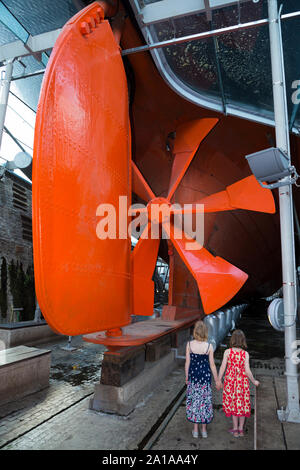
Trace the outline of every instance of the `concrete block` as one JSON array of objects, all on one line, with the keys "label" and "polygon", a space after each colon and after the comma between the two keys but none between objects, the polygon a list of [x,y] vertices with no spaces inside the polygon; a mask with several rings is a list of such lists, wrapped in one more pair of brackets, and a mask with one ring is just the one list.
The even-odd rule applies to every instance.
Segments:
[{"label": "concrete block", "polygon": [[51,356],[51,351],[47,350],[42,350],[25,346],[20,346],[5,350],[0,352],[0,405],[11,402],[28,395],[43,389],[49,386],[49,380]]},{"label": "concrete block", "polygon": [[157,385],[172,371],[176,364],[174,351],[172,351],[156,362],[147,362],[143,371],[137,376],[121,387],[117,387],[109,385],[100,384],[96,384],[94,396],[90,401],[90,409],[97,411],[101,411],[121,415],[128,415],[136,406],[140,402],[145,398],[147,394],[154,390]]},{"label": "concrete block", "polygon": [[46,322],[38,323],[31,321],[26,322],[22,322],[10,324],[0,324],[0,350],[12,348],[19,345],[36,345],[56,338],[63,337],[63,335],[59,335],[52,330]]},{"label": "concrete block", "polygon": [[170,335],[165,335],[155,340],[148,343],[146,343],[146,361],[149,362],[157,361],[158,360],[169,353],[171,350],[171,335],[169,334]]},{"label": "concrete block", "polygon": [[105,352],[101,367],[101,375],[100,384],[109,385],[120,387],[139,374],[144,369],[145,359],[145,347],[143,344],[142,346],[122,347],[114,351],[107,351]]}]

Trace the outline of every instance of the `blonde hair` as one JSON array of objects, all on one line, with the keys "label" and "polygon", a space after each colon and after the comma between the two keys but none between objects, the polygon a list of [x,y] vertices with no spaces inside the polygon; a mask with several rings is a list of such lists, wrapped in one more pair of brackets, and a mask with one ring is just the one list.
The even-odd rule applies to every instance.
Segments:
[{"label": "blonde hair", "polygon": [[197,321],[194,327],[193,334],[194,339],[198,340],[199,341],[207,341],[208,337],[208,331],[207,327],[204,323],[203,321]]}]

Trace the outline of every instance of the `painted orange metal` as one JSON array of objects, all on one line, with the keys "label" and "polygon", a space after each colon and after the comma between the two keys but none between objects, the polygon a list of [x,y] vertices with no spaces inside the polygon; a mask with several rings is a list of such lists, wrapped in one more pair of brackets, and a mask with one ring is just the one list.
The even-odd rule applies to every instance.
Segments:
[{"label": "painted orange metal", "polygon": [[191,243],[191,239],[183,232],[177,229],[175,225],[167,227],[163,225],[164,229],[169,233],[174,246],[182,259],[197,282],[205,314],[211,313],[218,309],[228,302],[240,289],[247,279],[248,275],[225,260],[217,256],[215,257],[195,240],[193,240],[194,250],[187,249],[185,244]]},{"label": "painted orange metal", "polygon": [[132,168],[132,190],[143,200],[147,202],[152,199],[155,198],[155,195],[143,176],[133,161],[131,162]]},{"label": "painted orange metal", "polygon": [[[150,209],[149,216],[152,224],[162,224],[167,239],[171,238],[173,244],[185,264],[197,282],[204,312],[208,314],[213,312],[228,302],[241,288],[249,277],[246,273],[219,256],[214,256],[196,241],[193,241],[193,248],[187,247],[187,242],[191,244],[191,240],[184,231],[178,229],[175,224],[154,217]],[[174,157],[168,194],[167,198],[155,197],[148,203],[148,207],[152,205],[170,204],[170,200],[183,178],[191,163],[197,149],[202,141],[216,124],[219,120],[213,119],[202,119],[194,121],[187,122],[176,130],[176,137],[173,150]],[[237,208],[264,211],[274,213],[275,207],[272,192],[261,187],[252,175],[251,176],[227,187],[226,190],[207,197],[199,201],[204,207],[204,212],[233,210]],[[144,312],[153,311],[149,308],[153,290],[151,280],[157,256],[158,244],[153,245],[154,240],[140,238],[137,249],[143,247],[142,256],[137,258],[139,262],[139,279],[133,279],[134,287],[134,297],[139,298],[138,305],[142,305],[142,292],[146,299],[147,308]],[[138,191],[138,196],[151,198],[153,192],[137,167],[133,165],[136,182],[132,189]],[[148,275],[148,283],[140,276],[144,268],[145,273],[147,264],[151,266]],[[133,267],[135,266],[134,253],[133,254]],[[145,230],[148,234],[149,225]],[[183,212],[175,209],[174,212]],[[134,273],[137,268],[132,268]]]},{"label": "painted orange metal", "polygon": [[[202,199],[185,209],[185,213],[195,213],[204,211],[206,213],[211,212],[215,212],[239,209],[249,210],[273,214],[276,212],[275,203],[271,191],[265,189],[257,182],[256,178],[252,175],[237,182],[227,187],[226,190],[213,194]],[[184,211],[179,209],[172,211],[176,214],[180,214]],[[205,206],[202,208],[197,208],[196,204]]]},{"label": "painted orange metal", "polygon": [[[117,14],[119,6],[119,0],[108,0],[110,1],[102,0],[98,0],[98,1],[94,3],[91,7],[101,8],[103,12],[103,17],[113,17]],[[86,10],[89,12],[92,10]]]},{"label": "painted orange metal", "polygon": [[130,131],[127,83],[119,48],[103,11],[96,2],[80,12],[65,25],[52,51],[43,82],[36,121],[33,164],[33,226],[34,260],[37,298],[45,319],[54,330],[67,335],[77,335],[98,330],[113,329],[130,323],[130,239],[98,239],[96,232],[99,219],[95,213],[100,203],[111,204],[117,207],[120,194],[127,196],[129,205],[131,196],[130,165]]},{"label": "painted orange metal", "polygon": [[[173,201],[182,205],[195,203],[208,196],[224,190],[230,185],[251,175],[245,155],[273,146],[275,142],[274,128],[238,118],[227,116],[196,106],[175,93],[160,76],[149,53],[144,52],[127,56],[133,73],[128,77],[135,92],[131,107],[134,157],[135,162],[156,195],[166,197],[169,189],[170,175],[172,171],[173,157],[169,150],[172,146],[172,135],[180,125],[186,122],[203,118],[218,118],[219,122],[199,147],[187,171],[173,196]],[[282,284],[281,273],[279,214],[264,214],[250,210],[228,210],[219,212],[205,214],[204,246],[210,252],[231,262],[249,275],[247,282],[231,301],[235,303],[256,297],[272,295]],[[202,308],[197,283],[175,250],[171,260],[172,269],[170,275],[171,294],[169,298],[171,304],[181,308]],[[122,49],[144,45],[134,22],[128,17],[121,42]],[[295,141],[292,145],[293,160],[299,165],[300,146]],[[163,242],[160,247],[159,255],[168,261],[168,247]],[[295,202],[299,210],[299,199],[295,193]],[[274,194],[277,205],[277,194],[275,190]],[[247,46],[251,47],[251,41],[247,41]]]},{"label": "painted orange metal", "polygon": [[[277,253],[273,235],[275,226],[273,220],[237,211],[233,217],[230,210],[239,208],[274,213],[274,202],[268,191],[258,187],[251,177],[243,155],[268,146],[266,135],[268,128],[232,118],[219,116],[185,101],[168,88],[161,79],[148,53],[131,56],[129,60],[134,72],[136,93],[131,110],[133,129],[132,141],[136,165],[130,163],[131,143],[126,80],[118,44],[123,24],[121,19],[115,22],[114,35],[104,16],[115,12],[116,2],[110,2],[113,11],[105,1],[95,3],[78,13],[64,28],[51,55],[44,79],[37,118],[33,170],[33,217],[34,257],[37,295],[43,314],[52,328],[62,333],[72,335],[104,330],[108,332],[93,335],[93,341],[105,344],[140,344],[163,333],[158,329],[154,335],[137,333],[140,327],[133,325],[122,329],[130,320],[130,313],[151,315],[153,307],[153,283],[151,279],[157,255],[159,240],[140,240],[131,256],[129,239],[101,240],[96,236],[97,222],[96,210],[100,203],[109,203],[117,207],[119,195],[131,196],[131,172],[133,191],[151,207],[157,198],[166,202],[193,203],[205,201],[206,212],[218,211],[205,217],[205,248],[200,247],[196,254],[185,249],[186,235],[179,242],[174,236],[175,227],[164,227],[172,232],[172,241],[177,251],[172,256],[171,301],[183,308],[199,305],[198,288],[206,314],[213,311],[231,299],[246,281],[248,269],[251,274],[246,284],[251,292],[268,277],[267,266],[274,272],[274,257],[269,263],[261,254]],[[141,38],[127,19],[122,39],[124,48],[137,46]],[[172,154],[166,147],[168,135],[175,131],[176,137]],[[272,239],[266,243],[265,233],[272,233]],[[239,269],[224,258],[244,269]]]},{"label": "painted orange metal", "polygon": [[153,316],[154,291],[154,283],[152,279],[157,259],[160,240],[158,239],[151,239],[151,224],[148,223],[132,253],[132,315],[138,315]]},{"label": "painted orange metal", "polygon": [[169,189],[167,198],[170,200],[175,192],[190,164],[199,146],[202,141],[216,125],[219,119],[210,118],[205,119],[201,119],[190,121],[180,125],[176,130],[176,136],[173,151],[174,158],[169,185]]},{"label": "painted orange metal", "polygon": [[227,187],[226,190],[230,203],[232,207],[237,208],[273,214],[276,212],[275,204],[273,196],[271,191],[261,187],[261,186],[253,175],[252,175]]}]

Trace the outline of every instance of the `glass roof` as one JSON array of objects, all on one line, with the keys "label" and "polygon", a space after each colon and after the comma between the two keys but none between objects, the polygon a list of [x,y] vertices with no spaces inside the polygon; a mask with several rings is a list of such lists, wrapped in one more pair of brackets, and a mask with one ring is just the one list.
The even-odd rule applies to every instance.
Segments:
[{"label": "glass roof", "polygon": [[[272,125],[274,120],[269,35],[268,24],[258,26],[203,39],[190,41],[150,50],[153,58],[161,74],[173,89],[187,99],[199,105],[225,113]],[[198,11],[190,13],[184,8],[195,8],[197,1],[187,0],[177,4],[181,10],[176,17],[168,17],[168,7],[170,11],[170,0],[130,0],[143,33],[149,44],[201,33],[268,18],[268,9],[267,0],[242,0],[238,1],[220,0],[198,1]],[[286,87],[290,125],[295,133],[300,133],[300,112],[291,99],[293,91],[292,85],[295,80],[300,80],[300,50],[294,46],[300,42],[300,16],[282,20],[283,51],[285,59]],[[282,15],[300,10],[299,0],[278,0],[278,5],[283,4]],[[211,8],[204,8],[209,4]]]},{"label": "glass roof", "polygon": [[21,0],[2,0],[1,2],[9,11],[29,34],[35,35],[62,27],[68,20],[72,16],[77,13],[76,3],[71,0]]},{"label": "glass roof", "polygon": [[[175,91],[185,98],[201,106],[248,119],[273,125],[273,104],[268,24],[260,26],[156,49],[150,51],[162,76]],[[129,0],[146,42],[149,44],[268,18],[267,0],[164,0]],[[43,76],[40,72],[44,69],[51,51],[50,47],[43,55],[24,55],[14,61],[13,72],[3,138],[0,153],[0,157],[11,161],[22,148],[32,155],[35,114]],[[0,50],[28,39],[29,35],[34,36],[61,28],[69,18],[91,1],[87,0],[2,0],[0,4]],[[300,50],[297,46],[300,38],[300,16],[282,20],[282,32],[285,63],[287,97],[290,126],[295,133],[300,133],[300,106],[291,99],[300,84]],[[283,5],[282,14],[300,10],[299,0],[282,0],[277,2]]]},{"label": "glass roof", "polygon": [[[13,70],[13,78],[11,84],[5,120],[5,124],[0,153],[0,164],[14,159],[15,155],[21,151],[25,151],[31,155],[33,151],[33,145],[35,117],[43,75],[27,76],[31,74],[43,70],[52,49],[45,51],[48,56],[38,56],[28,55],[14,61]],[[4,45],[12,45],[19,40],[23,42],[27,41],[29,35],[34,36],[61,28],[69,19],[88,3],[80,0],[2,0],[0,4],[0,48]],[[25,175],[19,170],[14,171],[27,180]],[[23,74],[27,78],[20,78]]]}]

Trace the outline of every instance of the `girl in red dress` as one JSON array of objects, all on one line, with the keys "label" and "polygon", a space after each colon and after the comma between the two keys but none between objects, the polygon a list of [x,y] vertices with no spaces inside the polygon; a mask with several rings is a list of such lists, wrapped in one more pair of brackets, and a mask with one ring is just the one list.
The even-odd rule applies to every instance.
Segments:
[{"label": "girl in red dress", "polygon": [[222,363],[219,372],[219,381],[221,381],[226,368],[223,392],[223,410],[228,418],[232,415],[233,425],[233,429],[230,430],[235,438],[244,435],[243,429],[246,416],[250,418],[251,412],[249,378],[254,385],[258,387],[259,381],[255,380],[249,366],[249,355],[247,351],[246,339],[244,333],[240,330],[235,330],[231,337],[229,349],[225,350]]}]

